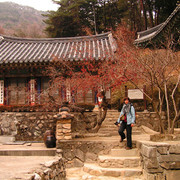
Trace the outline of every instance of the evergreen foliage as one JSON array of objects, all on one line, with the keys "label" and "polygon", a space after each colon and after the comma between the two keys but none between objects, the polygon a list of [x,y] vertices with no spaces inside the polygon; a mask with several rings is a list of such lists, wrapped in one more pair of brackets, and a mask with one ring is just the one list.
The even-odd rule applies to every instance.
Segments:
[{"label": "evergreen foliage", "polygon": [[94,34],[115,30],[119,23],[126,22],[131,30],[135,32],[145,30],[148,28],[153,27],[165,21],[170,14],[172,13],[176,6],[179,1],[175,0],[168,1],[166,0],[111,0],[61,0],[55,1],[55,3],[59,4],[59,8],[56,12],[52,11],[45,15],[48,18],[44,21],[47,25],[46,30],[50,37],[71,37],[75,36],[84,35]]}]

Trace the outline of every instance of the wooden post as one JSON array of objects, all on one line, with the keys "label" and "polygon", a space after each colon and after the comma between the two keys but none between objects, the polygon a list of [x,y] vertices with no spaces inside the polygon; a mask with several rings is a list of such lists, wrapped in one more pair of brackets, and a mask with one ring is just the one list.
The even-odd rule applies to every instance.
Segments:
[{"label": "wooden post", "polygon": [[30,103],[31,105],[35,105],[35,98],[36,100],[35,95],[36,97],[35,90],[35,79],[32,78],[30,81]]},{"label": "wooden post", "polygon": [[125,97],[128,97],[128,89],[126,85],[125,88]]},{"label": "wooden post", "polygon": [[0,105],[4,105],[4,80],[0,80]]},{"label": "wooden post", "polygon": [[[143,96],[144,102],[144,111],[148,110],[147,109],[147,103],[145,94],[143,92]],[[142,91],[146,93],[146,85],[144,85],[143,89],[144,90]]]}]

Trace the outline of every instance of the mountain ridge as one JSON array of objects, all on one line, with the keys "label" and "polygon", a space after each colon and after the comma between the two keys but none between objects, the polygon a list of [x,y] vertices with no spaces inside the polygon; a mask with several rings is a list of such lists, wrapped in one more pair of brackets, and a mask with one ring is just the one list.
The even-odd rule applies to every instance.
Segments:
[{"label": "mountain ridge", "polygon": [[44,34],[45,23],[43,22],[44,18],[42,15],[48,13],[44,11],[40,11],[28,6],[24,6],[11,2],[0,2],[0,34],[11,35],[9,36],[28,37],[46,37],[45,32]]}]

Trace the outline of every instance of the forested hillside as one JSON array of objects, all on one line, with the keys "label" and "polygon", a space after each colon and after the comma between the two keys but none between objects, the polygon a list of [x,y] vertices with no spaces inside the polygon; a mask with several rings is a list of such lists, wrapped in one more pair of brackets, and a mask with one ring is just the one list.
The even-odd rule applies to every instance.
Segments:
[{"label": "forested hillside", "polygon": [[43,31],[45,25],[43,22],[43,18],[44,18],[41,14],[46,12],[39,11],[27,6],[22,6],[14,3],[8,2],[2,2],[4,3],[0,3],[0,34],[4,34],[12,36],[27,37],[44,37],[45,35]]}]

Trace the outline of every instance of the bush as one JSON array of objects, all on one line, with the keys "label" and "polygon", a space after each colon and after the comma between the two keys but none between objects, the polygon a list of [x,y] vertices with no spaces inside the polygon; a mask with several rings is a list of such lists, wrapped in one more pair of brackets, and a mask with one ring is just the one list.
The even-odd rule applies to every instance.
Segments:
[{"label": "bush", "polygon": [[32,105],[34,106],[30,105],[13,105],[9,106],[7,105],[3,105],[5,106],[0,106],[0,112],[45,112],[58,111],[59,107],[54,107],[50,108],[43,105]]},{"label": "bush", "polygon": [[90,103],[77,103],[76,105],[77,107],[84,108],[84,109],[89,111],[92,112],[95,106],[94,104]]}]

